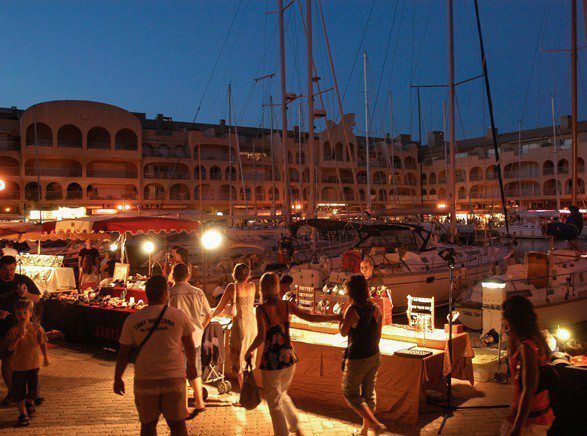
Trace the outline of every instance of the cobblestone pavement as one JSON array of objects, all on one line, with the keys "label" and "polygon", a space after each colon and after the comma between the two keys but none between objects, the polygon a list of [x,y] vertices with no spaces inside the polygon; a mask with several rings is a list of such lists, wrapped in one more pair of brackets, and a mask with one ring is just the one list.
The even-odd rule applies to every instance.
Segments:
[{"label": "cobblestone pavement", "polygon": [[[112,394],[112,381],[114,366],[114,355],[105,351],[91,352],[56,346],[50,348],[52,365],[41,370],[41,392],[46,401],[39,407],[30,427],[14,429],[17,413],[15,406],[0,409],[0,432],[14,434],[138,434],[139,428],[138,419],[132,396],[132,369],[126,371],[127,395],[122,397]],[[255,411],[247,411],[230,405],[238,399],[235,393],[218,397],[214,388],[210,388],[211,396],[207,411],[188,423],[189,433],[195,435],[272,435],[270,416],[265,401]],[[335,410],[320,410],[320,404],[306,403],[293,398],[300,410],[301,423],[306,434],[342,435],[349,434],[358,427],[358,419],[345,407]],[[506,413],[506,409],[458,410],[448,421],[443,434],[498,434],[501,420]],[[459,383],[454,386],[455,397],[467,398],[465,405],[500,404],[506,403],[512,392],[510,387],[489,383],[480,383],[473,387]],[[428,410],[423,410],[417,425],[412,427],[384,421],[394,434],[436,434],[442,421],[441,411],[428,405]],[[167,434],[166,425],[161,420],[159,434]]]}]

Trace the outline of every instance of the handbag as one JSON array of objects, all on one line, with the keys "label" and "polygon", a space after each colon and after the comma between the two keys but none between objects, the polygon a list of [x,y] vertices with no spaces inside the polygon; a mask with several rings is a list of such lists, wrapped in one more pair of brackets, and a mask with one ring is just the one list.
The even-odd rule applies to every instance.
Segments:
[{"label": "handbag", "polygon": [[168,306],[167,307],[167,303],[163,308],[160,314],[146,336],[139,345],[132,348],[130,354],[129,358],[129,362],[135,364],[142,349],[157,328],[163,316],[166,311]]},{"label": "handbag", "polygon": [[260,404],[261,400],[259,390],[256,383],[253,372],[252,365],[248,363],[245,368],[243,375],[243,385],[241,391],[239,402],[246,410],[253,410]]}]

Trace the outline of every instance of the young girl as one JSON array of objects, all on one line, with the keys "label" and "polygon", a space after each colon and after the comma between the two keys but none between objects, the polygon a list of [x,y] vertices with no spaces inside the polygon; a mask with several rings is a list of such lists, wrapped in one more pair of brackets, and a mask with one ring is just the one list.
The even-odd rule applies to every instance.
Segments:
[{"label": "young girl", "polygon": [[44,366],[50,365],[47,351],[45,333],[40,325],[31,323],[31,318],[34,305],[32,301],[25,299],[21,299],[15,305],[15,314],[17,321],[17,325],[10,329],[6,337],[7,349],[13,352],[12,359],[13,363],[12,386],[12,394],[19,411],[18,426],[28,426],[30,418],[35,412],[34,402],[37,397],[38,385],[38,376],[40,365],[40,350],[43,355]]}]

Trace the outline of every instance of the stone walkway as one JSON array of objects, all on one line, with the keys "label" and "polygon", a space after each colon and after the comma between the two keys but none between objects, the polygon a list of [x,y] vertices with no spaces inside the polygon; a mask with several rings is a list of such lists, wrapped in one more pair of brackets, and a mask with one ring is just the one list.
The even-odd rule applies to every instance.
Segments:
[{"label": "stone walkway", "polygon": [[[15,406],[0,409],[0,432],[14,434],[94,434],[139,434],[138,420],[132,397],[132,368],[126,375],[127,395],[121,398],[112,393],[112,380],[114,369],[114,354],[103,351],[86,352],[53,345],[50,350],[52,365],[41,370],[41,389],[45,402],[39,408],[30,426],[26,428],[14,428],[17,412]],[[230,406],[237,398],[237,394],[218,396],[215,388],[210,387],[211,396],[207,411],[188,423],[189,433],[195,435],[272,435],[270,416],[265,401],[254,412]],[[345,407],[335,410],[321,410],[320,404],[305,403],[293,398],[300,410],[300,417],[304,431],[308,434],[336,435],[349,434],[358,426],[358,418]],[[458,410],[448,421],[443,434],[458,434],[493,435],[498,434],[501,420],[507,409]],[[468,398],[463,405],[505,404],[511,396],[512,388],[492,383],[479,383],[474,388],[466,384],[457,383],[453,389],[457,398]],[[435,407],[430,406],[421,413],[419,423],[413,427],[386,422],[393,433],[402,434],[436,434],[442,421],[441,412]],[[166,427],[162,421],[159,426],[159,434],[167,434]]]}]

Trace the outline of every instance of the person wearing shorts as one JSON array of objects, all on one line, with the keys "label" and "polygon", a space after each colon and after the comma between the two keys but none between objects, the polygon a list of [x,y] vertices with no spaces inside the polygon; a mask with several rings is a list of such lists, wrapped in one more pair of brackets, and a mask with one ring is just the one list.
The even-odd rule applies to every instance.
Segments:
[{"label": "person wearing shorts", "polygon": [[170,288],[170,292],[169,305],[184,311],[190,320],[194,328],[192,335],[196,349],[196,365],[197,373],[195,379],[188,380],[194,392],[194,409],[190,415],[190,420],[205,410],[205,403],[203,395],[201,359],[201,346],[204,329],[211,319],[211,315],[212,311],[208,301],[203,291],[189,284],[190,275],[188,267],[182,263],[178,263],[173,267],[172,274],[172,278],[175,285]]},{"label": "person wearing shorts", "polygon": [[[167,280],[162,276],[152,276],[146,283],[148,306],[129,316],[123,325],[120,338],[120,348],[116,363],[114,386],[114,392],[119,395],[125,395],[125,384],[122,377],[129,362],[132,348],[142,346],[136,357],[134,376],[134,389],[135,403],[141,425],[141,435],[156,435],[156,429],[160,414],[164,416],[170,429],[171,435],[187,435],[186,418],[188,414],[186,404],[186,378],[193,379],[196,373],[196,351],[192,335],[194,328],[190,320],[182,310],[167,305],[169,294]],[[151,330],[153,334],[144,342]]]}]

